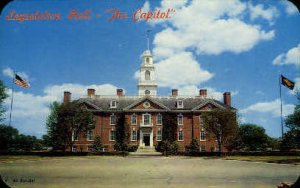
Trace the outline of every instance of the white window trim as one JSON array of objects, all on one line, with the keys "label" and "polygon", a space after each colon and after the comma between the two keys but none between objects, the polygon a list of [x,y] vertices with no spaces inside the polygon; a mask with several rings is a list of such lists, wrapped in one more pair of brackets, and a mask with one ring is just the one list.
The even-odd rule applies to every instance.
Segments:
[{"label": "white window trim", "polygon": [[77,152],[77,147],[78,146],[74,145],[72,147],[72,152]]},{"label": "white window trim", "polygon": [[[177,117],[177,121],[178,125],[183,125],[184,119],[183,115],[181,114],[180,113]],[[183,118],[182,119],[182,122],[180,124],[179,117]]]},{"label": "white window trim", "polygon": [[[90,130],[88,131],[87,132],[87,141],[94,141],[94,130]],[[92,139],[89,139],[88,132],[91,131]]]},{"label": "white window trim", "polygon": [[[152,121],[151,122],[152,117],[151,119],[151,114],[147,113],[143,114],[143,121],[142,121],[144,125],[151,125]],[[145,124],[145,120],[144,122],[145,118],[144,119],[145,115],[149,115],[149,124]]]},{"label": "white window trim", "polygon": [[115,131],[116,130],[110,130],[109,135],[109,141],[117,141],[115,140],[116,139],[116,134],[115,136],[115,138],[114,140],[111,140],[111,136],[112,132],[113,131],[115,132],[115,134],[117,133]]},{"label": "white window trim", "polygon": [[[137,131],[136,130],[132,130],[131,139],[131,141],[137,141]],[[133,132],[135,132],[135,138],[134,140],[134,136]]]},{"label": "white window trim", "polygon": [[[206,141],[206,136],[206,134],[204,130],[201,130],[200,133],[200,141]],[[201,138],[201,134],[203,131],[205,136],[204,137],[205,139],[203,139]]]},{"label": "white window trim", "polygon": [[[116,117],[114,113],[113,112],[110,116],[110,125],[116,125]],[[112,120],[111,122],[112,118],[111,120],[112,116],[115,116],[115,123],[112,123]]]},{"label": "white window trim", "polygon": [[[183,100],[177,100],[177,107],[178,109],[182,109],[183,107]],[[181,105],[179,104],[181,101]]]},{"label": "white window trim", "polygon": [[79,135],[77,135],[77,139],[75,139],[75,130],[73,130],[72,133],[72,141],[78,141],[79,139]]},{"label": "white window trim", "polygon": [[[156,141],[162,141],[162,131],[161,129],[158,129],[156,135]],[[158,139],[158,131],[160,131],[161,133],[160,138],[161,136],[161,139]]]},{"label": "white window trim", "polygon": [[[179,130],[178,133],[178,141],[184,141],[184,134],[183,130]],[[182,132],[182,140],[180,140],[180,136],[179,135],[180,132]]]},{"label": "white window trim", "polygon": [[[162,116],[159,112],[159,114],[157,114],[156,121],[157,126],[158,125],[162,125]],[[161,116],[161,122],[159,124],[158,120],[158,116]]]},{"label": "white window trim", "polygon": [[[115,100],[111,100],[110,103],[110,108],[117,108],[117,101]],[[113,106],[113,104],[114,104],[114,105]]]},{"label": "white window trim", "polygon": [[[137,115],[135,113],[131,115],[131,124],[133,125],[137,125]],[[133,116],[135,116],[135,123],[133,123],[132,119],[133,121]]]}]

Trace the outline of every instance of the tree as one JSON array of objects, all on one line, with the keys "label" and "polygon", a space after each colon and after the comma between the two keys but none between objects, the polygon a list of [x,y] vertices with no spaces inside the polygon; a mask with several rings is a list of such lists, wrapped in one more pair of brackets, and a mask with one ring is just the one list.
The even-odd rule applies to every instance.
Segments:
[{"label": "tree", "polygon": [[294,130],[290,130],[286,132],[283,137],[281,141],[280,148],[280,150],[285,151],[287,151],[295,149],[300,148],[300,139],[299,141],[300,135],[300,131]]},{"label": "tree", "polygon": [[116,142],[114,146],[114,148],[115,150],[124,152],[128,150],[128,145],[130,136],[129,129],[130,126],[125,122],[127,122],[124,113],[117,118],[116,127],[115,125],[116,131]]},{"label": "tree", "polygon": [[214,137],[217,141],[220,154],[221,154],[223,146],[227,146],[228,145],[233,141],[236,136],[238,131],[238,127],[236,119],[236,114],[232,110],[226,109],[214,109],[214,110],[203,113],[204,128],[208,133]]},{"label": "tree", "polygon": [[245,124],[239,127],[239,132],[240,144],[241,149],[243,149],[251,151],[265,150],[269,145],[269,138],[267,134],[266,135],[265,130],[264,128],[254,124]]},{"label": "tree", "polygon": [[0,123],[4,118],[4,114],[5,110],[3,105],[4,101],[8,96],[6,93],[5,88],[6,90],[6,88],[3,83],[1,79],[0,81]]},{"label": "tree", "polygon": [[89,130],[93,129],[95,127],[95,123],[93,119],[93,114],[84,107],[79,104],[75,102],[68,103],[59,105],[58,103],[53,103],[51,106],[51,111],[48,117],[46,125],[47,127],[49,139],[54,150],[61,150],[65,151],[68,147],[71,149],[73,145],[72,136],[76,135],[80,135],[81,133],[85,133]]},{"label": "tree", "polygon": [[103,146],[102,141],[100,136],[96,136],[92,146],[93,150],[93,151],[97,152],[101,152],[103,148]]},{"label": "tree", "polygon": [[0,125],[0,150],[5,151],[14,148],[16,140],[16,139],[18,135],[19,134],[17,129],[13,128],[12,126]]}]

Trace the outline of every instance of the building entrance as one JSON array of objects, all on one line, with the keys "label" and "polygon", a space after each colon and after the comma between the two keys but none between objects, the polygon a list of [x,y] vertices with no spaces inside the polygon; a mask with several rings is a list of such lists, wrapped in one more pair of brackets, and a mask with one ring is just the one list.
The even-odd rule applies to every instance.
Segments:
[{"label": "building entrance", "polygon": [[143,141],[145,145],[146,146],[150,146],[150,134],[144,134],[143,137]]}]

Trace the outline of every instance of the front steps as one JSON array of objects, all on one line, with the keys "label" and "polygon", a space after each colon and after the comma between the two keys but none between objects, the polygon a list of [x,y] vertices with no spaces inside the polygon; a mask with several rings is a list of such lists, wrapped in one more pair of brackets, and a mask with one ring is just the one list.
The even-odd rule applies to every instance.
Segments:
[{"label": "front steps", "polygon": [[155,151],[155,148],[146,147],[144,148],[140,148],[135,152],[131,152],[129,153],[129,157],[155,157],[162,156],[162,153],[158,152]]}]

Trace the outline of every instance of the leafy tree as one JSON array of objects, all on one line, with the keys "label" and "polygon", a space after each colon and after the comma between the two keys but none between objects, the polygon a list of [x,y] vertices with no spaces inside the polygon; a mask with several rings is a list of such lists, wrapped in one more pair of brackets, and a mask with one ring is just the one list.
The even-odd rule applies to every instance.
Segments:
[{"label": "leafy tree", "polygon": [[162,122],[164,126],[163,125],[162,134],[162,140],[165,141],[169,141],[171,143],[175,141],[176,141],[177,137],[177,133],[176,135],[177,129],[177,116],[173,114],[168,113],[164,113],[163,116]]},{"label": "leafy tree", "polygon": [[116,142],[114,146],[114,149],[118,151],[122,151],[123,152],[128,150],[128,145],[130,136],[129,129],[129,125],[125,122],[127,122],[125,117],[122,113],[117,119],[116,126],[115,125],[116,131]]},{"label": "leafy tree", "polygon": [[199,152],[200,148],[200,146],[197,140],[198,139],[193,138],[191,142],[187,147],[186,145],[186,150],[187,152],[192,154],[195,153]]},{"label": "leafy tree", "polygon": [[300,131],[296,130],[289,130],[289,131],[285,133],[282,139],[280,147],[280,150],[284,151],[288,151],[294,149],[300,148]]},{"label": "leafy tree", "polygon": [[258,126],[254,124],[245,124],[239,127],[239,136],[241,140],[241,145],[240,145],[242,149],[253,151],[264,150],[268,147],[269,143],[269,138],[267,134],[265,133],[265,129],[262,127]]},{"label": "leafy tree", "polygon": [[93,151],[97,152],[101,152],[103,148],[103,146],[102,141],[100,136],[96,136],[92,146],[93,150]]},{"label": "leafy tree", "polygon": [[8,96],[6,93],[4,84],[3,83],[1,79],[0,81],[0,123],[4,118],[4,114],[5,110],[3,105],[4,101]]},{"label": "leafy tree", "polygon": [[76,135],[80,135],[81,133],[85,133],[89,130],[93,129],[95,127],[95,123],[93,119],[93,114],[84,107],[79,104],[75,102],[72,102],[60,105],[53,103],[51,107],[51,111],[47,121],[46,127],[47,125],[49,139],[54,150],[61,150],[65,151],[68,147],[72,149],[73,143],[72,138],[73,134]]},{"label": "leafy tree", "polygon": [[291,130],[300,130],[300,92],[297,93],[298,104],[295,106],[294,113],[290,115],[288,115],[285,121],[286,126]]},{"label": "leafy tree", "polygon": [[228,109],[214,109],[214,110],[207,112],[206,111],[203,115],[204,126],[205,130],[217,140],[219,151],[221,154],[222,150],[222,146],[226,146],[230,144],[234,139],[235,138],[238,131],[238,127],[235,112],[232,111]]},{"label": "leafy tree", "polygon": [[19,134],[17,129],[13,128],[12,126],[0,125],[0,150],[6,151],[7,150],[14,147],[15,145],[16,139],[18,135]]},{"label": "leafy tree", "polygon": [[36,137],[34,136],[27,135],[21,134],[19,135],[18,135],[16,139],[16,143],[15,148],[18,149],[24,150],[27,151],[33,150],[35,145],[38,141]]}]

